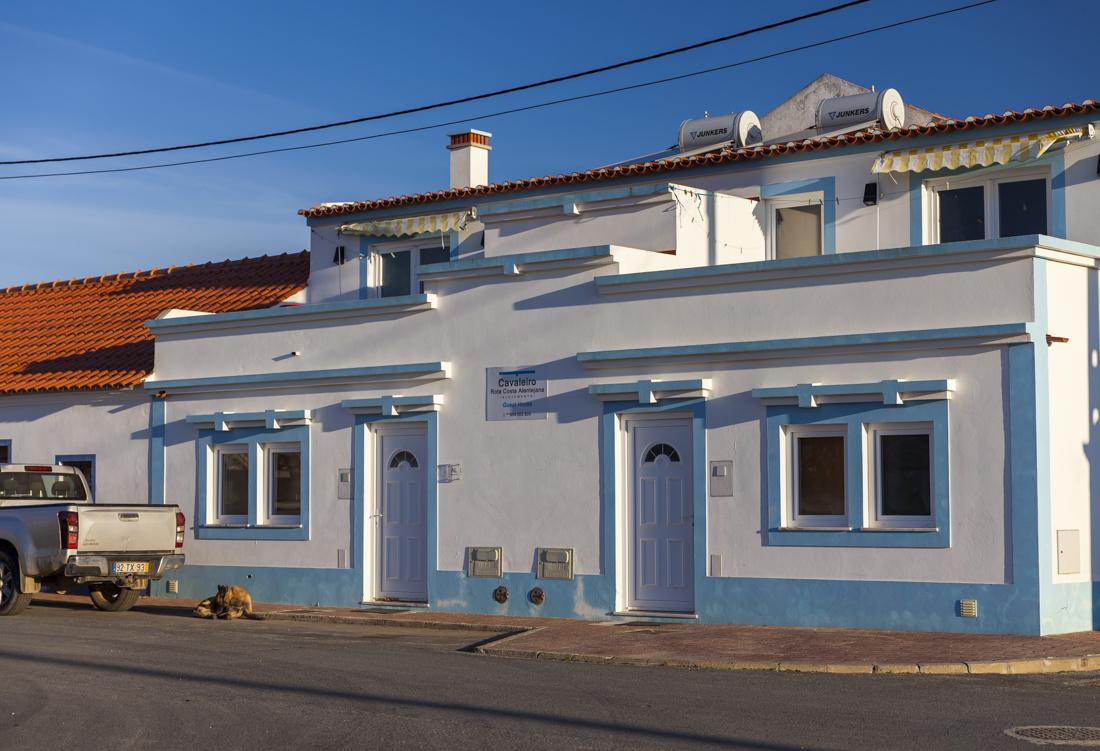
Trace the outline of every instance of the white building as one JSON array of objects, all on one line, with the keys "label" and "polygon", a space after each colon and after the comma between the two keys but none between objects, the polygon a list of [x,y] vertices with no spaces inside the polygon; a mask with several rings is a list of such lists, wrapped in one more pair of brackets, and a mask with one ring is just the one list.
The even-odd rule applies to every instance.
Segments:
[{"label": "white building", "polygon": [[[313,232],[307,305],[186,317],[174,312],[146,324],[156,339],[156,372],[142,383],[153,407],[148,450],[152,500],[180,504],[190,521],[178,596],[208,596],[216,584],[241,584],[259,601],[593,618],[687,618],[705,622],[1035,634],[1093,630],[1100,616],[1100,557],[1090,547],[1100,528],[1100,473],[1091,470],[1100,405],[1099,181],[1094,102],[950,122],[826,75],[762,118],[715,118],[681,128],[681,147],[640,163],[540,179],[487,185],[488,133],[451,134],[452,190],[362,203],[321,204],[302,212]],[[0,429],[49,430],[34,420]]]}]

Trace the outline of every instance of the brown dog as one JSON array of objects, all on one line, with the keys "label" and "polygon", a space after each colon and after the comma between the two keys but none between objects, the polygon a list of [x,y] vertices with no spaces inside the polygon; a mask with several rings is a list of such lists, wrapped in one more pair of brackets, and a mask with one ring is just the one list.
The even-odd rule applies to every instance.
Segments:
[{"label": "brown dog", "polygon": [[213,608],[216,618],[224,618],[230,620],[242,617],[255,620],[263,620],[262,616],[252,613],[252,601],[248,592],[239,586],[228,586],[218,585],[218,593],[213,599]]}]

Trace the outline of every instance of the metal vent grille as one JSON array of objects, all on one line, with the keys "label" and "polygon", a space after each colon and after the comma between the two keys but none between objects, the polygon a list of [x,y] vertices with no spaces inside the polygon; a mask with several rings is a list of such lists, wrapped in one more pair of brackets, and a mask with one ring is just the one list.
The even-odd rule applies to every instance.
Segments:
[{"label": "metal vent grille", "polygon": [[173,594],[178,593],[178,580],[167,580],[167,592]]},{"label": "metal vent grille", "polygon": [[976,600],[959,600],[959,613],[960,617],[977,617],[977,604]]}]

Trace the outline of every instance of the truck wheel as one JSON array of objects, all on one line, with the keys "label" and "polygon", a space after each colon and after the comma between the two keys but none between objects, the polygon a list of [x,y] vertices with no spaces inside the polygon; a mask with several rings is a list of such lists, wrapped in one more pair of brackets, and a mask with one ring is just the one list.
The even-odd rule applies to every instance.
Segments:
[{"label": "truck wheel", "polygon": [[20,614],[29,604],[32,598],[32,594],[19,592],[17,583],[18,567],[14,560],[14,556],[7,552],[0,552],[0,616],[11,616]]},{"label": "truck wheel", "polygon": [[139,591],[121,588],[111,583],[101,584],[97,589],[90,591],[90,598],[94,606],[101,611],[114,612],[123,612],[128,610],[136,604],[139,598]]}]

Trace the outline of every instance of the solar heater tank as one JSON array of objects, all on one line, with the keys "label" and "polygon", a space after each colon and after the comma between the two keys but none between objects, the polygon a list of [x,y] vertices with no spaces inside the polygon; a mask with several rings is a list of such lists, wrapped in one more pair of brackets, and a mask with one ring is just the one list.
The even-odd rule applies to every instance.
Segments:
[{"label": "solar heater tank", "polygon": [[820,102],[816,110],[815,127],[820,131],[833,131],[878,120],[883,130],[904,127],[905,121],[904,103],[897,91],[891,88],[878,92],[869,92],[824,100]]},{"label": "solar heater tank", "polygon": [[684,121],[679,128],[678,137],[678,146],[681,153],[733,141],[735,149],[760,144],[763,140],[759,119],[751,110],[729,114]]}]

